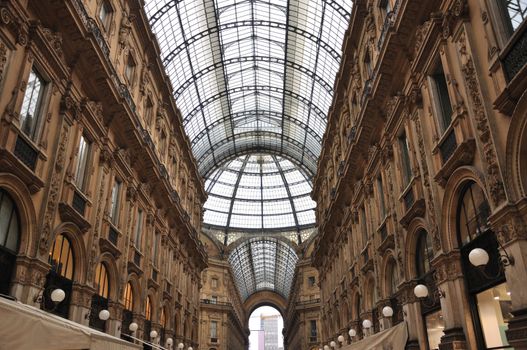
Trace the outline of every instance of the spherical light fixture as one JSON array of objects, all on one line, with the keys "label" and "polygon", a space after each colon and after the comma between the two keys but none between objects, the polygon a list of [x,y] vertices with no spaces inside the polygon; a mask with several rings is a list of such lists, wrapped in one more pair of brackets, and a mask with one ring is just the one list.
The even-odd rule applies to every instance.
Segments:
[{"label": "spherical light fixture", "polygon": [[484,266],[489,262],[489,256],[485,249],[479,248],[475,248],[470,251],[469,256],[469,260],[471,264],[477,267]]},{"label": "spherical light fixture", "polygon": [[133,332],[137,331],[138,327],[138,324],[134,322],[133,322],[129,325],[129,329],[132,333]]},{"label": "spherical light fixture", "polygon": [[156,338],[158,334],[157,331],[153,330],[150,332],[150,338],[152,339]]},{"label": "spherical light fixture", "polygon": [[331,341],[330,344],[330,345],[332,348],[336,348],[337,345],[335,341]]},{"label": "spherical light fixture", "polygon": [[368,329],[372,327],[372,322],[368,319],[364,319],[366,320],[363,320],[362,324],[363,328]]},{"label": "spherical light fixture", "polygon": [[63,289],[57,288],[58,289],[54,289],[51,293],[51,299],[54,303],[58,303],[62,302],[65,298],[65,293]]},{"label": "spherical light fixture", "polygon": [[356,335],[356,330],[352,328],[351,328],[348,333],[350,337],[355,337]]},{"label": "spherical light fixture", "polygon": [[345,339],[343,335],[339,335],[338,337],[338,341],[341,343],[344,343]]},{"label": "spherical light fixture", "polygon": [[179,343],[178,345],[178,349],[183,349],[184,348],[184,344],[183,343]]},{"label": "spherical light fixture", "polygon": [[421,284],[419,284],[415,286],[414,291],[415,296],[419,298],[423,298],[427,297],[429,293],[428,289],[425,285]]},{"label": "spherical light fixture", "polygon": [[324,345],[324,350],[330,350],[330,347],[328,345]]},{"label": "spherical light fixture", "polygon": [[382,313],[384,317],[392,317],[394,313],[394,311],[391,306],[386,306],[382,309]]},{"label": "spherical light fixture", "polygon": [[172,346],[173,344],[173,340],[172,338],[168,338],[166,341],[167,346]]},{"label": "spherical light fixture", "polygon": [[104,321],[108,320],[110,316],[110,312],[108,310],[104,309],[99,312],[98,316],[100,320]]},{"label": "spherical light fixture", "polygon": [[188,347],[188,350],[193,350],[193,348],[192,347]]}]

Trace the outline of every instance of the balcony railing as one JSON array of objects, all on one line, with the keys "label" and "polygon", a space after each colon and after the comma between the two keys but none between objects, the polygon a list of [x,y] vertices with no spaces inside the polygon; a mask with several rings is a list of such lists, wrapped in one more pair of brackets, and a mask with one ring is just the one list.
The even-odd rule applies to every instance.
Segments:
[{"label": "balcony railing", "polygon": [[85,212],[86,204],[86,200],[76,191],[74,191],[72,202],[72,206],[77,212],[83,216],[84,216]]},{"label": "balcony railing", "polygon": [[118,241],[118,237],[119,235],[117,231],[114,227],[110,226],[109,230],[108,239],[113,245],[117,246]]},{"label": "balcony railing", "polygon": [[22,137],[18,136],[16,142],[15,146],[14,153],[24,164],[34,171],[35,169],[38,156],[38,152],[25,140]]},{"label": "balcony railing", "polygon": [[456,150],[457,146],[456,138],[454,130],[451,130],[447,136],[444,139],[439,146],[439,150],[441,155],[441,157],[443,164],[447,162],[448,160]]},{"label": "balcony railing", "polygon": [[510,48],[504,56],[503,59],[503,63],[506,75],[508,80],[511,81],[520,71],[527,63],[527,26],[525,22],[519,28],[517,33],[515,33],[513,39],[514,41]]}]

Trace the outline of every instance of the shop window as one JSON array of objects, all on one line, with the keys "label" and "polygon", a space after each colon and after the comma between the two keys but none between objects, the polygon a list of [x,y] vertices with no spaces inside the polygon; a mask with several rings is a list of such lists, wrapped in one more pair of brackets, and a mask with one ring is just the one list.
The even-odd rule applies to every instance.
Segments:
[{"label": "shop window", "polygon": [[92,297],[91,306],[89,321],[90,327],[97,329],[104,332],[106,327],[106,321],[99,319],[99,311],[108,309],[109,288],[109,280],[106,265],[102,263],[99,263],[96,268],[94,288],[95,286],[96,292]]},{"label": "shop window", "polygon": [[[144,334],[143,338],[145,342],[151,342],[150,333],[152,329],[152,305],[150,296],[148,296],[146,300],[145,312],[144,333]],[[142,349],[148,350],[152,349],[148,344],[144,344]]]},{"label": "shop window", "polygon": [[20,235],[20,229],[19,218],[17,208],[15,203],[8,193],[4,190],[0,188],[0,268],[2,272],[0,275],[0,293],[5,294],[9,294],[9,290],[12,273],[14,270],[16,259],[16,255],[18,251]]},{"label": "shop window", "polygon": [[511,312],[512,308],[511,296],[506,283],[503,283],[479,293],[476,296],[477,307],[480,319],[481,326],[485,344],[487,349],[501,349],[509,345],[507,340],[506,333],[508,329],[508,322],[513,316]]},{"label": "shop window", "polygon": [[23,133],[34,141],[37,137],[41,116],[43,114],[43,110],[45,95],[47,84],[40,74],[33,68],[30,73],[26,87],[20,114],[20,127]]},{"label": "shop window", "polygon": [[133,312],[134,298],[132,286],[130,282],[128,282],[125,287],[123,299],[124,304],[124,308],[122,318],[121,334],[121,338],[127,340],[131,341],[133,339],[128,336],[132,334],[129,329],[129,325],[133,322]]},{"label": "shop window", "polygon": [[[67,318],[69,314],[69,307],[72,291],[74,271],[74,256],[71,243],[67,237],[60,233],[56,238],[49,253],[48,262],[51,267],[46,279],[46,283],[44,289],[44,294],[41,307],[46,310],[50,310],[54,313],[62,317]],[[51,300],[51,291],[58,288],[62,289],[65,293],[66,298],[56,306]]]},{"label": "shop window", "polygon": [[435,350],[439,349],[439,345],[444,334],[445,323],[444,322],[441,310],[439,310],[428,314],[424,316],[425,320],[425,324],[427,332],[428,344],[428,348],[431,350]]},{"label": "shop window", "polygon": [[83,134],[80,138],[78,146],[78,151],[77,164],[75,172],[75,184],[80,190],[84,190],[85,188],[88,171],[88,162],[90,147],[91,147],[90,143]]},{"label": "shop window", "polygon": [[449,95],[446,77],[442,65],[441,60],[438,58],[434,67],[428,78],[434,109],[439,126],[440,134],[443,134],[450,125],[452,116],[452,107]]}]

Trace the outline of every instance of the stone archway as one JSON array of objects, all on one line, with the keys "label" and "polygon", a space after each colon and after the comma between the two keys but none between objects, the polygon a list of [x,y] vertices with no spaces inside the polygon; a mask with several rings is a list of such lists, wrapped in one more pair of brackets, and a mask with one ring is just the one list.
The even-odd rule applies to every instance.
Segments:
[{"label": "stone archway", "polygon": [[287,306],[287,301],[284,297],[277,293],[270,291],[260,291],[253,294],[245,300],[244,304],[244,308],[248,319],[244,321],[247,325],[250,314],[260,306],[270,306],[276,308],[280,313],[285,322],[285,313]]}]

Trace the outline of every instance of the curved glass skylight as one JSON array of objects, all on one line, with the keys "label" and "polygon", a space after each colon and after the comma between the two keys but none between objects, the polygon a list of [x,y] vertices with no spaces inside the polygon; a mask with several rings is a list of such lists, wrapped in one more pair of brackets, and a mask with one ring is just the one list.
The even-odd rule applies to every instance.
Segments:
[{"label": "curved glass skylight", "polygon": [[259,232],[277,230],[287,230],[293,228],[298,231],[303,227],[312,226],[315,222],[315,215],[314,210],[316,203],[309,197],[313,186],[303,171],[289,160],[275,155],[263,154],[250,154],[235,158],[213,171],[206,180],[205,187],[209,196],[205,206],[204,220],[205,224],[214,227],[225,227],[226,231],[235,230],[254,231]]},{"label": "curved glass skylight", "polygon": [[352,1],[345,0],[145,0],[145,9],[153,30],[159,41],[163,63],[174,88],[174,96],[183,116],[185,129],[192,143],[192,148],[202,175],[206,176],[223,164],[226,159],[254,152],[264,152],[286,156],[304,166],[313,175],[316,171],[316,166],[326,125],[326,115],[332,101],[334,80],[340,64],[342,42],[350,17]]},{"label": "curved glass skylight", "polygon": [[229,256],[229,261],[232,267],[236,282],[243,300],[247,299],[251,295],[256,292],[264,290],[269,290],[274,291],[281,295],[286,299],[288,298],[292,283],[295,269],[298,258],[293,248],[283,241],[267,237],[269,238],[255,238],[247,240],[234,249]]}]

